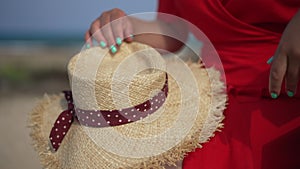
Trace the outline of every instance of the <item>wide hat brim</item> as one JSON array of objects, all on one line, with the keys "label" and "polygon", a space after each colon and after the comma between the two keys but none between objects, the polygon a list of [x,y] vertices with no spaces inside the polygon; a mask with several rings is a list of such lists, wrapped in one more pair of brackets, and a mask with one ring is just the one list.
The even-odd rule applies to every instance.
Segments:
[{"label": "wide hat brim", "polygon": [[[190,63],[188,65],[196,80],[201,98],[200,98],[195,118],[190,128],[177,129],[172,135],[154,140],[158,143],[145,143],[144,147],[139,145],[137,149],[130,149],[116,137],[112,136],[109,131],[113,130],[124,136],[138,140],[150,137],[155,137],[160,134],[169,129],[176,123],[182,123],[182,127],[183,125],[190,122],[183,119],[178,119],[180,107],[185,104],[191,104],[180,102],[181,96],[180,89],[174,79],[170,76],[169,85],[169,95],[164,104],[157,112],[142,120],[135,122],[119,126],[107,128],[88,128],[75,121],[65,137],[57,152],[52,152],[49,140],[49,134],[56,119],[62,111],[67,108],[67,103],[62,94],[50,95],[45,95],[37,104],[37,105],[30,114],[29,125],[31,129],[31,136],[34,142],[34,146],[38,153],[43,167],[48,168],[147,168],[164,168],[165,165],[174,165],[177,161],[182,160],[187,153],[201,147],[201,143],[208,141],[214,134],[215,131],[222,127],[223,113],[226,103],[226,95],[224,91],[224,85],[220,80],[220,73],[213,68],[205,69],[200,64]],[[107,149],[107,147],[100,146],[90,137],[90,133],[102,133],[99,137],[104,139],[109,146],[118,146],[114,149],[126,149],[123,151],[131,151],[128,156],[121,155]],[[155,146],[155,148],[164,150],[151,156],[132,157],[132,152],[136,152],[136,154],[142,154],[149,151],[149,145]],[[170,143],[168,140],[179,138],[180,136],[180,141]],[[172,64],[172,61],[168,61],[168,64]],[[185,110],[187,114],[190,110]],[[127,143],[131,145],[137,143]],[[192,102],[193,98],[189,101]],[[187,132],[182,131],[187,130]]]}]

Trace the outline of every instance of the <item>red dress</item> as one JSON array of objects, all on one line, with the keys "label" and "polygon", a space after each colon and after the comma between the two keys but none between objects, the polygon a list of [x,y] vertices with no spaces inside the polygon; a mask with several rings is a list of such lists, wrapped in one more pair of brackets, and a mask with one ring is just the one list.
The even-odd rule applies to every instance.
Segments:
[{"label": "red dress", "polygon": [[225,112],[224,129],[213,138],[200,149],[190,153],[184,160],[183,165],[183,169],[300,169],[300,85],[298,89],[296,96],[290,98],[286,95],[284,85],[278,99],[271,99],[268,92],[268,82],[270,67],[266,62],[275,52],[281,36],[282,32],[289,21],[300,8],[300,0],[253,0],[249,1],[241,0],[160,0],[158,11],[179,16],[191,22],[204,32],[211,41],[216,49],[221,59],[225,72],[227,83],[227,88],[229,99],[229,104]]}]

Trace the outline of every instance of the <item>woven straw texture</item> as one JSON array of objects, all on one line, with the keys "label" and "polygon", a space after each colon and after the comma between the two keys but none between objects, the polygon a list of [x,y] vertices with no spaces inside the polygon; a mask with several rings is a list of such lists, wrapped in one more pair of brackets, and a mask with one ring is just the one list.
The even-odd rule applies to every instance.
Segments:
[{"label": "woven straw texture", "polygon": [[[48,137],[53,124],[60,113],[67,108],[67,104],[62,95],[45,95],[30,114],[30,126],[35,148],[39,154],[42,165],[46,168],[110,168],[163,168],[168,165],[174,165],[178,161],[183,159],[185,154],[202,145],[199,144],[208,141],[215,131],[222,127],[223,113],[226,103],[226,94],[224,94],[224,85],[219,79],[221,74],[213,69],[204,69],[198,64],[187,64],[195,80],[198,92],[194,91],[186,97],[182,92],[182,86],[169,74],[169,89],[168,96],[164,104],[153,114],[139,121],[115,127],[98,128],[84,127],[75,121],[63,141],[58,151],[54,153],[50,149]],[[92,110],[96,109],[107,110],[131,107],[150,99],[164,84],[166,76],[164,71],[168,65],[177,64],[170,61],[165,62],[155,50],[143,44],[133,43],[122,45],[119,52],[113,56],[106,50],[96,47],[82,52],[71,59],[68,68],[70,83],[73,92],[75,105],[83,109]],[[93,67],[85,59],[80,60],[94,55],[101,56],[99,64],[94,63],[97,67],[95,75],[88,67]],[[158,69],[147,69],[134,74],[138,69],[149,65]],[[189,88],[189,83],[185,83],[185,87]],[[126,77],[132,74],[131,79]],[[183,80],[192,81],[192,80],[183,78]],[[94,98],[90,99],[93,94]]]}]

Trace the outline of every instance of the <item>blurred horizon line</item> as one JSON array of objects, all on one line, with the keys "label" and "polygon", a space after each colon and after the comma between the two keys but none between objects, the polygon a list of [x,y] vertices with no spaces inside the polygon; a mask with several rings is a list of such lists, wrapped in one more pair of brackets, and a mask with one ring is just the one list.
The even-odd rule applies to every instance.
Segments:
[{"label": "blurred horizon line", "polygon": [[0,31],[0,40],[40,40],[59,39],[83,39],[84,37],[84,33],[83,31],[69,32],[50,32],[52,33],[46,32],[31,32],[15,33],[3,31]]},{"label": "blurred horizon line", "polygon": [[84,34],[83,32],[65,33],[16,33],[18,34],[12,33],[4,33],[0,32],[0,44],[1,46],[10,45],[25,45],[23,44],[32,45],[37,45],[37,44],[54,46],[61,45],[76,45],[81,43],[84,44]]}]

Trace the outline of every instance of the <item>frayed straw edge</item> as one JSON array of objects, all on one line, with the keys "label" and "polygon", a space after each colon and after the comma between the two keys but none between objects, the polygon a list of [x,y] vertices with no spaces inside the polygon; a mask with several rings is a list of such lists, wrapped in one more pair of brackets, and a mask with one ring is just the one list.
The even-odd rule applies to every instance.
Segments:
[{"label": "frayed straw edge", "polygon": [[51,100],[58,96],[48,96],[46,93],[43,98],[37,104],[29,115],[28,124],[29,122],[28,126],[30,130],[30,136],[32,139],[34,149],[37,151],[40,159],[40,162],[44,168],[59,168],[59,162],[55,156],[51,153],[48,143],[47,137],[45,138],[42,133],[42,129],[43,119],[43,115],[46,111],[46,106],[47,108],[50,103],[50,99]]},{"label": "frayed straw edge", "polygon": [[[164,153],[153,157],[148,160],[134,166],[133,166],[129,168],[136,169],[164,169],[168,166],[169,167],[173,166],[178,167],[182,167],[176,165],[177,162],[183,160],[187,153],[188,153],[195,150],[196,148],[200,148],[201,146],[197,138],[192,137],[192,138],[187,139],[183,142],[177,146],[168,151]],[[199,133],[195,135],[198,135],[199,137],[200,132],[197,132]]]},{"label": "frayed straw edge", "polygon": [[[197,148],[202,148],[201,143],[207,142],[210,138],[214,136],[214,131],[219,131],[223,126],[222,122],[224,118],[223,113],[226,107],[227,96],[224,90],[226,86],[220,80],[220,73],[213,68],[206,69],[208,70],[210,76],[209,77],[211,81],[212,103],[212,107],[209,114],[207,119],[202,130],[197,132],[196,136],[200,135],[200,139],[192,137],[190,138],[185,138],[184,145],[182,141],[178,146],[177,146],[166,152],[157,156],[152,157],[149,161],[144,161],[129,168],[135,169],[148,168],[159,169],[163,169],[167,166],[176,166],[177,161],[183,160],[187,153],[193,151]],[[49,104],[51,100],[55,98],[55,96],[51,96],[45,95],[43,99],[39,102],[30,115],[29,126],[31,130],[30,135],[32,137],[36,151],[39,152],[39,155],[41,163],[45,168],[59,168],[59,162],[57,158],[53,155],[49,149],[47,138],[43,137],[41,128],[42,120],[42,114],[47,111],[44,110]],[[201,68],[201,65],[197,64],[192,64],[191,67]]]},{"label": "frayed straw edge", "polygon": [[[35,149],[38,153],[40,160],[40,162],[44,168],[57,169],[61,167],[59,160],[50,150],[47,138],[46,139],[42,133],[43,115],[46,111],[46,108],[50,105],[51,101],[58,97],[57,95],[49,96],[45,94],[44,98],[40,100],[29,115],[29,123],[28,127],[30,128],[30,135],[33,141],[33,145]],[[191,137],[193,138],[186,138],[185,145],[181,143],[177,146],[166,152],[157,156],[150,158],[150,160],[144,161],[135,165],[129,168],[136,169],[150,168],[153,169],[165,169],[165,165],[172,166],[176,166],[176,162],[181,161],[185,157],[186,153],[193,151],[196,147],[201,147],[197,138]],[[197,132],[198,137],[201,132]],[[190,144],[186,144],[188,142]]]},{"label": "frayed straw edge", "polygon": [[214,68],[208,68],[207,71],[209,75],[211,87],[211,92],[212,98],[210,111],[206,121],[204,124],[204,128],[202,129],[201,134],[199,139],[200,143],[204,143],[209,141],[215,135],[215,131],[216,131],[220,132],[224,125],[222,122],[223,121],[225,117],[223,113],[226,108],[227,103],[228,99],[227,97],[225,84],[220,80],[221,76],[220,72],[218,71]]},{"label": "frayed straw edge", "polygon": [[[202,148],[201,144],[209,141],[214,136],[216,131],[220,132],[223,127],[224,126],[222,122],[225,117],[223,113],[226,108],[228,98],[227,97],[225,85],[222,81],[220,81],[221,76],[220,72],[214,68],[206,69],[208,73],[210,81],[212,101],[211,102],[211,107],[207,119],[204,124],[204,128],[200,131],[198,131],[196,135],[201,136],[198,138],[191,138],[183,142],[186,144],[181,144],[162,154],[154,157],[149,161],[143,163],[132,168],[135,169],[148,168],[159,169],[165,169],[165,166],[176,166],[176,162],[183,160],[186,155],[190,152],[195,151],[196,148]],[[191,63],[188,65],[192,68],[194,67],[200,69],[204,66],[200,64]],[[189,144],[185,143],[189,142]]]}]

